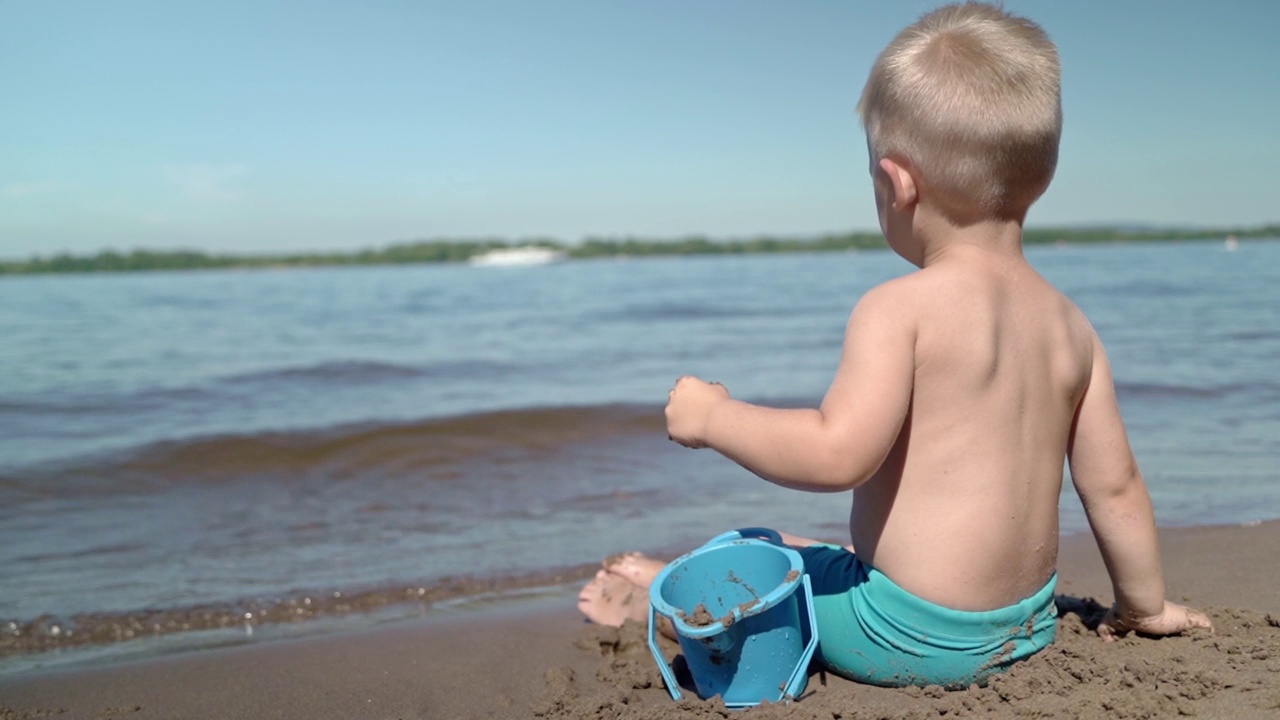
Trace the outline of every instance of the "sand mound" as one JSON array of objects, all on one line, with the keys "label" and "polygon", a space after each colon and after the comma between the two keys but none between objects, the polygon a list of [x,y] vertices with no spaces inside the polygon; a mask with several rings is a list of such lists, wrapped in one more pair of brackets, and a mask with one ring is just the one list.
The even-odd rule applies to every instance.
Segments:
[{"label": "sand mound", "polygon": [[[1209,608],[1216,632],[1160,639],[1131,636],[1104,644],[1093,631],[1104,610],[1094,601],[1065,596],[1059,598],[1059,627],[1055,645],[982,687],[950,692],[937,687],[892,689],[864,686],[819,672],[811,676],[806,693],[796,702],[729,711],[716,699],[701,701],[689,691],[681,701],[671,701],[646,646],[643,626],[631,623],[619,629],[590,626],[577,643],[583,651],[600,655],[595,677],[583,677],[566,667],[548,670],[544,694],[531,709],[536,717],[566,719],[658,720],[668,718],[790,718],[914,720],[939,717],[1078,718],[1082,720],[1104,717],[1133,720],[1187,716],[1206,718],[1280,718],[1280,618],[1249,610]],[[666,643],[668,658],[678,656],[678,646]],[[676,659],[677,678],[681,679],[681,659]],[[687,670],[681,682],[688,685]]]}]

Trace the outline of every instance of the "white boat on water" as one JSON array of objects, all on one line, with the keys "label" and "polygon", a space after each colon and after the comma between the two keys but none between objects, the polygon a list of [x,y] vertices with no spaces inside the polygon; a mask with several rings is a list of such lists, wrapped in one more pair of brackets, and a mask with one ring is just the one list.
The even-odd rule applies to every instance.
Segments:
[{"label": "white boat on water", "polygon": [[519,266],[547,264],[564,260],[567,256],[565,252],[550,248],[531,246],[521,247],[496,249],[470,257],[468,263],[473,266]]}]

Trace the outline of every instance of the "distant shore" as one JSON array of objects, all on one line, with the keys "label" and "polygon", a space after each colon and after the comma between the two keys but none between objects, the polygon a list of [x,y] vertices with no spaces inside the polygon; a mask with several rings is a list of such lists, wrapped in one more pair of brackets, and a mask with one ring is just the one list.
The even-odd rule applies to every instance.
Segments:
[{"label": "distant shore", "polygon": [[[439,263],[461,263],[490,251],[518,247],[539,247],[557,251],[572,259],[842,251],[880,249],[886,246],[879,232],[853,232],[812,237],[759,236],[754,238],[717,240],[699,235],[676,239],[588,238],[579,243],[566,243],[551,239],[502,240],[494,239],[410,241],[381,248],[344,252],[255,255],[212,254],[196,250],[135,250],[128,252],[109,250],[92,255],[59,254],[22,260],[0,261],[0,276],[13,275],[250,268],[313,267]],[[1280,224],[1247,228],[1204,228],[1179,230],[1106,227],[1029,228],[1024,231],[1024,244],[1033,245],[1276,238],[1280,236]]]}]

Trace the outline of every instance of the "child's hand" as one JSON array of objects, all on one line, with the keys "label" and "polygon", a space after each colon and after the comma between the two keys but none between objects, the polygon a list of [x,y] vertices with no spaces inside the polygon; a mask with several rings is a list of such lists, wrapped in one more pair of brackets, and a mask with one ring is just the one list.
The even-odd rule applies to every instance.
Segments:
[{"label": "child's hand", "polygon": [[1198,628],[1213,630],[1211,621],[1204,613],[1166,601],[1162,610],[1159,614],[1147,617],[1125,617],[1113,606],[1099,625],[1096,632],[1107,642],[1114,641],[1117,636],[1133,631],[1148,635],[1161,636],[1178,634]]},{"label": "child's hand", "polygon": [[720,383],[708,383],[692,376],[684,376],[677,380],[675,387],[669,393],[669,400],[665,410],[669,438],[685,447],[694,448],[707,447],[705,442],[707,418],[713,406],[729,398],[728,390]]}]

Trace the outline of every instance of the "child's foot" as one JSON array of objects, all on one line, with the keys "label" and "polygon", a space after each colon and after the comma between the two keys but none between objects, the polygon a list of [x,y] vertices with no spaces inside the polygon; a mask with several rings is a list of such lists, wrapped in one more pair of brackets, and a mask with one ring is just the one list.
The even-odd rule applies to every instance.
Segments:
[{"label": "child's foot", "polygon": [[622,576],[640,588],[647,589],[661,570],[668,564],[664,561],[649,557],[638,552],[628,552],[611,556],[605,559],[604,567],[608,572]]},{"label": "child's foot", "polygon": [[594,579],[583,588],[578,597],[578,609],[589,619],[598,624],[617,627],[622,625],[627,619],[644,622],[648,619],[648,594],[644,589],[632,583],[627,577],[603,570],[598,571]]},{"label": "child's foot", "polygon": [[604,569],[615,575],[620,575],[643,588],[648,589],[663,568],[667,568],[667,563],[639,552],[622,552],[604,558]]}]

